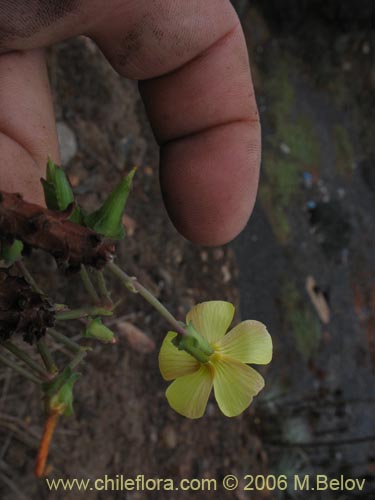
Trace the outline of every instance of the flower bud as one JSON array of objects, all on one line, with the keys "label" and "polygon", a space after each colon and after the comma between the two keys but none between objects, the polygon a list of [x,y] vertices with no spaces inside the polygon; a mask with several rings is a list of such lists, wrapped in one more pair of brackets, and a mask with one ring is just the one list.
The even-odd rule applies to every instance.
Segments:
[{"label": "flower bud", "polygon": [[107,343],[114,343],[115,341],[114,333],[107,327],[103,324],[101,318],[96,318],[91,320],[86,329],[84,333],[84,337],[89,338],[94,338],[102,342]]},{"label": "flower bud", "polygon": [[71,416],[73,413],[73,388],[74,384],[79,377],[79,373],[72,373],[66,381],[57,392],[50,397],[48,401],[48,408],[49,412],[55,412],[60,415]]},{"label": "flower bud", "polygon": [[44,191],[45,199],[47,207],[52,210],[57,210],[61,211],[66,209],[70,204],[74,202],[74,196],[71,187],[63,169],[58,166],[49,158],[48,160],[46,174],[46,179],[41,179]]},{"label": "flower bud", "polygon": [[[50,210],[62,211],[66,210],[68,206],[74,203],[74,195],[68,179],[63,169],[57,165],[49,158],[48,160],[46,174],[46,179],[40,179],[43,187],[46,205]],[[79,207],[75,207],[68,219],[81,225],[83,216]]]},{"label": "flower bud", "polygon": [[98,210],[87,216],[84,219],[86,226],[92,229],[103,236],[114,239],[123,239],[125,234],[122,222],[122,216],[127,200],[130,191],[132,186],[132,182],[136,169],[134,167],[130,172],[114,189],[103,204]]}]

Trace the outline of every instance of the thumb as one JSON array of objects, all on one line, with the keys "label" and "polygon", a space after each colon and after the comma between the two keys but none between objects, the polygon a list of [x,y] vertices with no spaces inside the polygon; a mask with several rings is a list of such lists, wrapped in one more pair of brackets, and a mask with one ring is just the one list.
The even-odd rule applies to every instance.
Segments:
[{"label": "thumb", "polygon": [[48,155],[58,164],[60,158],[52,102],[44,54],[43,50],[38,49],[24,52],[11,52],[0,56],[0,149],[1,153],[0,174],[0,189],[9,192],[19,192],[29,201],[40,204],[44,204],[44,199],[40,179],[44,174]]}]

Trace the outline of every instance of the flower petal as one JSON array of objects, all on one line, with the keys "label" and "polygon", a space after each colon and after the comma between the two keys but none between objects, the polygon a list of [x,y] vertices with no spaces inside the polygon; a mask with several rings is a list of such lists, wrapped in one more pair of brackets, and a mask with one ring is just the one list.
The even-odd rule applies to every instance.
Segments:
[{"label": "flower petal", "polygon": [[252,368],[245,364],[229,358],[223,357],[213,361],[214,369],[214,387],[215,397],[221,411],[228,417],[233,417],[239,415],[249,406],[253,399],[260,391],[264,386],[264,380],[262,376]]},{"label": "flower petal", "polygon": [[168,332],[162,344],[159,354],[159,367],[162,375],[165,380],[171,380],[197,371],[199,367],[199,362],[189,354],[186,352],[178,349],[171,341],[177,336],[177,332]]},{"label": "flower petal", "polygon": [[168,388],[166,392],[167,399],[170,405],[175,411],[184,416],[193,419],[202,417],[206,408],[208,399],[212,388],[213,379],[212,368],[207,364],[201,366],[196,372],[179,378],[173,382]]},{"label": "flower petal", "polygon": [[245,363],[264,364],[268,364],[272,358],[272,339],[264,324],[260,322],[252,320],[247,320],[239,324],[235,327],[216,343],[216,347],[217,351],[224,355]]},{"label": "flower petal", "polygon": [[188,324],[191,320],[195,328],[209,343],[214,342],[224,336],[233,319],[235,309],[232,303],[224,301],[208,301],[195,305],[189,312],[186,317],[186,321]]}]

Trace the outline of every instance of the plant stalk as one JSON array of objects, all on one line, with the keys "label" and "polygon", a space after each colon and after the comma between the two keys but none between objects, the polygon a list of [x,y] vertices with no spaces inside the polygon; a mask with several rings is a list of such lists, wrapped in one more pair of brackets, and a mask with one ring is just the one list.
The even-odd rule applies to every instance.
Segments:
[{"label": "plant stalk", "polygon": [[50,379],[51,378],[50,374],[45,371],[38,363],[31,358],[28,354],[11,342],[7,340],[8,341],[1,341],[1,345],[9,351],[15,356],[26,364],[30,368],[41,376],[46,379]]},{"label": "plant stalk", "polygon": [[81,351],[76,354],[74,358],[70,361],[68,365],[71,370],[72,370],[77,367],[77,365],[81,363],[82,360],[86,357],[87,353],[87,351],[83,349],[81,349]]},{"label": "plant stalk", "polygon": [[103,272],[100,270],[95,270],[95,272],[98,284],[99,292],[102,299],[103,299],[106,306],[111,308],[113,307],[113,303],[106,285],[106,281]]},{"label": "plant stalk", "polygon": [[46,343],[44,338],[42,338],[38,340],[37,345],[37,349],[41,357],[46,368],[50,374],[55,375],[58,371],[58,369],[54,361],[51,353]]},{"label": "plant stalk", "polygon": [[47,332],[54,340],[59,342],[66,346],[71,352],[76,353],[81,351],[81,346],[77,343],[68,337],[54,329],[50,327],[47,331]]},{"label": "plant stalk", "polygon": [[81,267],[80,272],[80,276],[83,284],[87,292],[91,299],[95,304],[99,304],[100,303],[100,299],[93,284],[88,272],[86,266],[82,264]]},{"label": "plant stalk", "polygon": [[16,265],[22,273],[24,276],[26,280],[36,293],[41,294],[39,295],[44,295],[44,293],[38,285],[33,277],[25,265],[22,261],[23,260],[18,260],[20,261],[17,261]]},{"label": "plant stalk", "polygon": [[42,384],[42,380],[38,378],[32,373],[28,370],[22,367],[5,356],[3,356],[0,352],[0,362],[7,366],[11,368],[15,371],[20,375],[38,385]]},{"label": "plant stalk", "polygon": [[43,433],[39,447],[35,466],[34,473],[37,478],[41,478],[44,474],[50,446],[51,440],[60,415],[60,413],[55,411],[50,413],[47,417],[45,423]]},{"label": "plant stalk", "polygon": [[56,320],[61,321],[78,319],[85,318],[91,316],[108,316],[112,315],[112,312],[105,308],[101,307],[84,307],[77,309],[59,312],[56,313]]},{"label": "plant stalk", "polygon": [[139,293],[149,304],[157,310],[162,317],[171,324],[176,332],[184,336],[188,335],[187,334],[185,328],[181,324],[152,293],[143,286],[139,282],[136,277],[131,277],[128,275],[113,262],[109,262],[107,266],[111,271],[122,283],[125,287],[135,293]]}]

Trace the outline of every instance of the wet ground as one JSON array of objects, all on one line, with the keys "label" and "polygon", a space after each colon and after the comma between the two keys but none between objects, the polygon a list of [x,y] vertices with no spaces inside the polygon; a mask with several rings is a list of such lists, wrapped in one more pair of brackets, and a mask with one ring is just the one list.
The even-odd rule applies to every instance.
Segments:
[{"label": "wet ground", "polygon": [[[82,39],[62,44],[49,53],[50,71],[59,128],[63,129],[67,169],[82,203],[88,208],[96,206],[130,164],[140,165],[127,214],[128,238],[119,251],[122,264],[141,279],[173,310],[182,316],[196,301],[225,297],[240,306],[242,318],[255,318],[267,323],[275,342],[275,358],[266,376],[267,388],[251,409],[238,419],[225,420],[210,402],[206,418],[196,422],[185,421],[169,410],[164,395],[165,386],[157,370],[157,349],[141,352],[122,338],[117,346],[96,348],[77,388],[76,419],[67,419],[58,430],[51,456],[52,477],[96,477],[119,474],[167,477],[213,477],[219,479],[226,474],[325,474],[366,479],[365,499],[374,494],[375,339],[374,174],[374,75],[371,21],[364,5],[349,17],[344,1],[340,12],[328,8],[333,2],[300,2],[295,10],[290,1],[282,11],[275,2],[249,9],[246,2],[239,2],[249,47],[263,128],[263,160],[259,199],[251,222],[232,245],[218,249],[196,248],[179,237],[169,223],[161,203],[156,171],[157,153],[135,85],[116,76],[92,43]],[[33,459],[42,421],[42,410],[37,392],[6,371],[0,372],[0,470],[1,498],[80,498],[77,492],[47,493],[45,486],[32,478]],[[164,336],[165,324],[131,295],[121,307],[120,314],[158,342]],[[42,285],[50,289],[56,298],[71,297],[72,303],[79,301],[83,292],[75,276],[66,281],[56,273],[52,262],[39,260],[36,274]],[[89,494],[89,498],[125,498],[125,493]],[[303,492],[300,498],[331,499],[335,496]],[[207,498],[207,493],[185,493],[178,498]],[[238,490],[220,498],[251,498]],[[253,493],[252,498],[276,498],[276,493]],[[291,488],[279,498],[299,497]],[[132,491],[126,499],[146,498]],[[166,498],[154,492],[148,498]],[[353,498],[348,492],[336,498]]]}]

